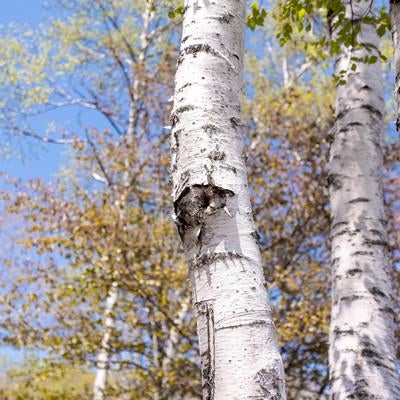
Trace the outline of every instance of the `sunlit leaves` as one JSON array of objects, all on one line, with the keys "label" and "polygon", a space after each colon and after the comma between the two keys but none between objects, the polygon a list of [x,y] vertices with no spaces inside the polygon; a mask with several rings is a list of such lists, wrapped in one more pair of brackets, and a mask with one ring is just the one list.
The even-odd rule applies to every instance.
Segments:
[{"label": "sunlit leaves", "polygon": [[254,31],[257,26],[263,26],[265,21],[266,16],[267,18],[267,13],[265,9],[259,6],[258,2],[254,1],[251,5],[250,9],[250,13],[247,17],[246,23],[249,28],[253,31]]}]

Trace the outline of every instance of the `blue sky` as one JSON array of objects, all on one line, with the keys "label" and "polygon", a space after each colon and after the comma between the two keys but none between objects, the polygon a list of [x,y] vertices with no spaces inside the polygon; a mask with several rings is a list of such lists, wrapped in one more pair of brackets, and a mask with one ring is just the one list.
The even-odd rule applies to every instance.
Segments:
[{"label": "blue sky", "polygon": [[[62,159],[62,155],[65,150],[63,146],[51,145],[46,145],[33,140],[29,140],[25,138],[11,141],[11,147],[16,147],[16,152],[11,152],[6,159],[0,157],[0,170],[21,178],[25,180],[35,176],[39,176],[46,180],[51,180],[58,169]],[[37,26],[46,19],[48,12],[43,6],[44,0],[11,0],[13,1],[0,0],[0,24],[4,27],[10,24],[27,25],[31,27]],[[17,362],[23,361],[26,356],[32,354],[32,352],[18,350],[5,346],[0,349],[0,371]],[[38,119],[34,122],[35,128],[39,128],[45,124],[49,120],[50,116],[45,116]],[[56,119],[61,119],[60,111],[50,117]],[[73,120],[74,116],[70,110],[66,119]],[[4,139],[1,139],[0,145],[4,146]],[[41,352],[33,352],[37,354]],[[65,114],[63,118],[65,121]]]},{"label": "blue sky", "polygon": [[11,22],[21,23],[25,23],[31,25],[39,24],[44,16],[44,9],[42,5],[43,1],[41,0],[14,0],[10,1],[6,0],[0,0],[0,24],[7,24]]},{"label": "blue sky", "polygon": [[[10,145],[15,151],[11,151],[6,159],[0,157],[0,170],[6,172],[24,179],[28,179],[35,176],[39,176],[46,180],[50,180],[58,169],[62,155],[65,149],[61,146],[51,145],[45,145],[36,141],[23,138],[19,139],[12,139]],[[13,1],[0,0],[0,24],[6,29],[8,24],[26,25],[30,27],[34,27],[45,21],[46,17],[49,16],[49,12],[45,7],[45,0],[11,0]],[[45,125],[49,120],[49,116],[45,116],[35,121],[35,129]],[[2,139],[1,144],[4,149],[4,142]],[[72,118],[71,114],[68,118]]]}]

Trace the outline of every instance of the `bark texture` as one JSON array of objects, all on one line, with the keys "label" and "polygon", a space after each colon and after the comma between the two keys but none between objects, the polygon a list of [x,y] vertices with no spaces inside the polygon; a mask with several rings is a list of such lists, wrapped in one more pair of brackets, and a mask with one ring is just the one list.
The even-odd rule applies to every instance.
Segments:
[{"label": "bark texture", "polygon": [[400,0],[390,0],[390,10],[391,18],[392,34],[394,54],[395,72],[395,94],[397,110],[396,127],[397,131],[400,132],[400,47],[400,36]]},{"label": "bark texture", "polygon": [[240,97],[243,89],[243,68],[245,13],[246,0],[224,0],[212,1],[186,0],[181,47],[177,70],[173,112],[171,116],[172,139],[173,194],[176,222],[190,266],[190,275],[193,288],[193,304],[197,322],[202,371],[203,395],[204,400],[285,399],[283,366],[276,342],[275,331],[267,296],[260,253],[257,242],[248,190],[245,151],[243,143]]},{"label": "bark texture", "polygon": [[[373,25],[363,25],[358,41],[367,45],[372,50],[344,48],[337,61],[336,72],[346,70],[345,84],[337,86],[336,105],[336,121],[333,129],[328,182],[331,202],[331,237],[332,243],[331,256],[333,275],[333,298],[330,335],[330,372],[332,387],[332,399],[400,400],[400,386],[395,364],[394,312],[383,198],[383,169],[382,154],[384,105],[382,76],[379,63],[370,64],[359,62],[355,71],[350,70],[351,57],[378,56],[379,41]],[[355,22],[370,12],[371,2],[346,3],[348,17]]]}]

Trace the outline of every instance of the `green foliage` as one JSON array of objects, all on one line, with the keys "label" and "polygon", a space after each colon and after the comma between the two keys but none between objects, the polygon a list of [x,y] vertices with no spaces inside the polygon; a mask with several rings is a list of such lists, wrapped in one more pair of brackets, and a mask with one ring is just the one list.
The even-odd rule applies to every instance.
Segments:
[{"label": "green foliage", "polygon": [[254,1],[251,5],[251,9],[250,7],[251,13],[247,16],[246,23],[247,25],[253,32],[257,26],[264,26],[264,23],[267,16],[267,12],[264,8],[260,7],[257,1]]},{"label": "green foliage", "polygon": [[184,7],[182,6],[180,6],[173,9],[168,12],[168,16],[170,19],[174,19],[177,16],[182,16],[184,13]]},{"label": "green foliage", "polygon": [[[317,48],[321,58],[328,57],[336,57],[340,54],[342,46],[353,49],[368,48],[368,44],[358,42],[358,36],[363,24],[374,26],[380,38],[390,31],[390,17],[384,4],[379,10],[379,14],[368,13],[357,19],[352,19],[346,14],[344,3],[340,0],[290,0],[278,2],[275,17],[278,22],[279,29],[277,37],[281,46],[286,45],[289,41],[298,40],[300,36],[306,50],[310,46]],[[365,60],[356,60],[349,66],[352,70],[356,70],[356,62],[362,62],[373,63],[378,61],[377,57],[372,55]],[[385,61],[385,56],[379,51],[379,57]],[[341,78],[336,76],[336,82],[340,84]]]}]

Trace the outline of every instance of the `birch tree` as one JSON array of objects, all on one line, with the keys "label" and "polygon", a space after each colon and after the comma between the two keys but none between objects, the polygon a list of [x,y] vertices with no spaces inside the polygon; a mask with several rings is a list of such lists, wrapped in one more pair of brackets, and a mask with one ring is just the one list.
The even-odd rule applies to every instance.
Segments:
[{"label": "birch tree", "polygon": [[[144,75],[146,68],[146,55],[149,45],[149,27],[153,14],[153,2],[147,0],[142,15],[142,30],[136,55],[130,55],[130,60],[135,71],[133,87],[128,87],[130,101],[129,108],[129,117],[124,140],[131,149],[137,140],[135,136],[137,132],[138,121],[140,117],[140,101],[143,101],[142,91],[145,84],[141,79]],[[107,384],[108,371],[110,367],[110,360],[112,337],[116,322],[114,316],[119,294],[119,282],[116,278],[111,284],[110,289],[107,296],[105,310],[104,331],[96,364],[97,370],[94,385],[94,400],[104,400]],[[116,205],[119,209],[119,217],[122,221],[126,220],[125,215],[130,202],[126,201],[130,194],[133,169],[131,165],[131,158],[128,151],[122,161],[125,166],[125,170],[122,176],[122,184],[124,188],[124,192],[122,198],[118,198],[118,192],[115,200]],[[103,177],[104,183],[112,187],[112,182]],[[102,6],[103,11],[107,16],[107,10]],[[115,197],[112,189],[110,194]],[[111,16],[111,22],[114,21]]]},{"label": "birch tree", "polygon": [[400,129],[400,36],[400,2],[397,0],[390,0],[390,14],[391,20],[392,36],[394,55],[394,62],[395,84],[394,89],[396,104],[396,128],[399,133]]},{"label": "birch tree", "polygon": [[[340,79],[336,94],[336,120],[333,128],[328,180],[331,206],[331,259],[333,276],[329,363],[332,388],[332,397],[336,400],[369,398],[387,400],[400,398],[400,386],[395,364],[394,313],[386,225],[383,200],[382,153],[384,103],[382,77],[378,60],[379,39],[374,26],[359,20],[372,12],[370,1],[344,3],[347,18],[353,26],[359,28],[358,45],[343,47],[336,63],[336,74]],[[356,67],[350,68],[354,60],[358,61]]]},{"label": "birch tree", "polygon": [[190,266],[189,271],[192,283],[194,312],[196,316],[201,360],[203,399],[285,399],[284,372],[275,337],[275,330],[267,297],[261,259],[257,241],[249,195],[242,130],[240,97],[243,89],[243,57],[246,1],[227,0],[215,2],[188,0],[185,4],[181,45],[175,82],[174,108],[171,116],[172,136],[173,199],[176,222]]}]

